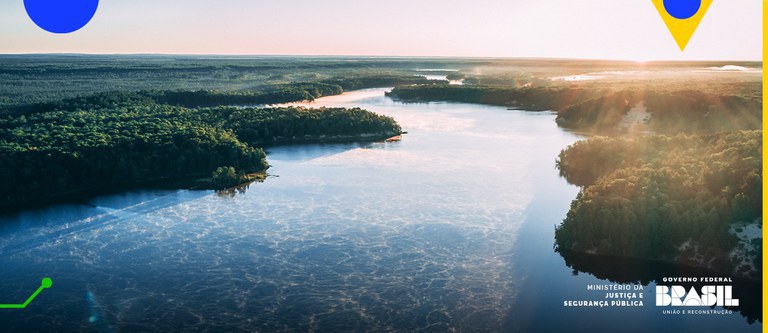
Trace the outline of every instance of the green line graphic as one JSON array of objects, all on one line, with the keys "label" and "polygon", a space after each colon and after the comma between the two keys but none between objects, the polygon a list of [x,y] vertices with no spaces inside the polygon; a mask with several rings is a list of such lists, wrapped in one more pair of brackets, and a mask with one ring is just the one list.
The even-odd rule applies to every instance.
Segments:
[{"label": "green line graphic", "polygon": [[19,304],[0,304],[0,309],[23,309],[27,307],[42,291],[42,290],[50,288],[52,285],[52,280],[47,277],[42,279],[40,287],[23,303]]}]

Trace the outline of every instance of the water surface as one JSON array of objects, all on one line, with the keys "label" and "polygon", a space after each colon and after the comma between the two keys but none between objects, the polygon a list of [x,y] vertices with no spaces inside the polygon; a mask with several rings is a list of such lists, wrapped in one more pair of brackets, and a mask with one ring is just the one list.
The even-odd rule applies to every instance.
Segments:
[{"label": "water surface", "polygon": [[49,276],[55,281],[25,311],[0,311],[1,326],[12,331],[179,331],[467,331],[535,330],[568,331],[598,327],[622,327],[630,321],[636,330],[665,330],[669,324],[679,328],[726,328],[730,331],[760,331],[760,325],[749,325],[737,314],[722,318],[664,319],[654,307],[629,310],[563,309],[562,300],[583,296],[585,285],[602,281],[589,274],[574,275],[552,248],[554,226],[561,221],[578,189],[559,178],[554,162],[559,150],[580,138],[557,128],[552,112],[509,111],[504,108],[455,103],[400,104],[383,96],[385,89],[371,89],[320,99],[310,106],[358,106],[396,118],[407,133],[401,142],[288,146],[268,149],[271,176],[265,182],[253,184],[243,193],[219,194],[208,191],[135,191],[95,198],[86,205],[63,205],[6,216],[0,223],[1,302],[21,301],[37,288],[42,277]]}]

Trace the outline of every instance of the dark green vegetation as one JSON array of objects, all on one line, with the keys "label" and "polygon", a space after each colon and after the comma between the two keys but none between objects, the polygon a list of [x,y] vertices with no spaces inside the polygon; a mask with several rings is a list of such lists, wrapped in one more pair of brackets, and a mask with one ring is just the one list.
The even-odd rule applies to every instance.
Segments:
[{"label": "dark green vegetation", "polygon": [[158,103],[129,94],[120,96],[101,94],[90,98],[84,98],[81,104],[66,101],[68,108],[49,111],[0,116],[0,175],[3,203],[7,206],[18,204],[45,197],[94,190],[106,187],[166,179],[208,176],[219,166],[231,166],[242,172],[264,171],[267,166],[264,151],[256,147],[275,143],[321,141],[327,138],[341,140],[380,139],[400,132],[400,128],[392,119],[358,109],[248,108],[223,107],[194,109]]},{"label": "dark green vegetation", "polygon": [[555,230],[558,248],[606,255],[665,260],[755,278],[759,277],[762,248],[759,235],[751,239],[737,237],[738,232],[759,221],[762,210],[762,188],[761,131],[738,131],[704,135],[648,136],[633,138],[612,138],[600,137],[578,142],[561,152],[558,163],[561,174],[570,182],[583,187],[562,224]]},{"label": "dark green vegetation", "polygon": [[212,172],[211,179],[211,183],[215,186],[219,188],[226,188],[238,185],[244,182],[243,181],[249,179],[244,172],[238,172],[234,167],[230,166],[228,167],[219,167]]},{"label": "dark green vegetation", "polygon": [[515,107],[527,110],[554,110],[563,109],[573,104],[601,96],[607,92],[600,90],[590,90],[577,88],[557,87],[528,87],[522,88],[503,86],[465,85],[442,85],[417,85],[397,87],[387,95],[393,98],[407,102],[450,101],[454,102],[475,103]]},{"label": "dark green vegetation", "polygon": [[665,92],[630,90],[615,92],[567,107],[558,113],[557,121],[560,126],[587,132],[602,133],[625,129],[618,126],[631,109],[638,107],[643,108],[649,113],[650,121],[646,124],[642,124],[642,128],[656,133],[705,132],[761,129],[762,115],[762,104],[761,100],[740,96],[726,95],[689,90]]},{"label": "dark green vegetation", "polygon": [[523,88],[500,86],[432,84],[396,87],[388,96],[407,102],[447,101],[507,106],[527,110],[553,110],[558,111],[557,123],[562,127],[585,132],[609,134],[626,130],[619,125],[631,109],[638,106],[644,107],[649,114],[650,121],[643,125],[643,129],[661,133],[676,133],[682,131],[705,132],[751,129],[760,129],[762,106],[760,98],[745,96],[738,96],[689,90],[675,90],[669,91],[629,89],[617,91],[606,88],[597,89],[581,87],[547,86],[543,87],[531,86]]},{"label": "dark green vegetation", "polygon": [[[406,102],[448,101],[497,105],[532,111],[551,110],[558,112],[557,122],[562,127],[577,131],[612,135],[625,133],[628,129],[659,133],[704,132],[761,129],[762,97],[761,63],[738,63],[730,64],[703,62],[675,63],[646,63],[591,61],[560,61],[540,61],[538,65],[529,60],[511,64],[486,65],[466,72],[451,73],[456,77],[464,76],[464,85],[414,85],[397,87],[389,95],[393,98]],[[648,113],[648,120],[627,124],[627,115],[635,107]]]},{"label": "dark green vegetation", "polygon": [[18,114],[35,113],[94,105],[105,106],[119,102],[133,102],[140,103],[149,102],[188,107],[206,107],[224,105],[253,105],[274,104],[301,101],[311,101],[319,97],[337,95],[342,94],[345,90],[354,89],[402,84],[425,83],[430,81],[422,77],[383,76],[385,77],[369,77],[353,78],[348,80],[338,79],[316,82],[293,83],[269,86],[259,90],[240,90],[236,91],[204,90],[187,91],[183,90],[145,90],[134,92],[108,91],[91,95],[73,97],[55,101],[6,106],[3,113]]},{"label": "dark green vegetation", "polygon": [[210,90],[220,92],[233,92],[246,95],[269,90],[294,83],[322,83],[339,86],[345,90],[428,82],[414,70],[426,67],[465,67],[488,62],[483,60],[373,58],[220,56],[144,56],[26,55],[0,55],[0,107],[53,102],[68,98],[112,91],[133,92],[145,90],[186,91]]},{"label": "dark green vegetation", "polygon": [[390,93],[390,97],[406,102],[446,101],[491,104],[526,110],[552,110],[557,112],[557,125],[586,134],[611,136],[590,138],[564,150],[558,161],[558,167],[567,180],[583,187],[556,234],[556,245],[561,253],[571,251],[612,256],[661,260],[757,279],[761,273],[760,216],[762,205],[761,195],[762,63],[632,63],[589,61],[578,63],[565,61],[542,62],[540,67],[522,61],[515,65],[486,66],[456,73],[456,77],[463,75],[464,85],[416,85],[397,87]]},{"label": "dark green vegetation", "polygon": [[[394,58],[118,56],[41,55],[37,56],[0,56],[0,187],[5,208],[53,197],[167,180],[207,179],[202,186],[219,188],[236,184],[267,168],[263,146],[289,143],[376,140],[402,132],[394,120],[357,109],[268,108],[269,104],[307,100],[355,89],[396,86],[390,96],[407,102],[448,101],[491,104],[529,110],[557,110],[558,125],[575,131],[611,135],[615,138],[594,138],[563,151],[559,167],[569,181],[584,187],[556,236],[560,250],[660,259],[754,276],[761,270],[756,239],[747,237],[762,207],[759,196],[761,163],[759,133],[761,128],[762,84],[761,63],[644,63],[604,61]],[[445,75],[451,80],[464,80],[462,86],[427,80],[422,74]],[[638,137],[651,132],[660,136]]]},{"label": "dark green vegetation", "polygon": [[[202,188],[231,186],[255,178],[251,173],[264,171],[268,166],[264,151],[259,147],[291,143],[364,141],[384,139],[402,132],[394,120],[359,109],[322,109],[255,107],[244,106],[311,100],[323,96],[340,94],[346,89],[428,82],[425,78],[405,73],[358,73],[345,78],[330,77],[311,82],[264,84],[257,88],[243,89],[221,86],[214,90],[146,90],[154,86],[147,84],[137,91],[116,91],[109,89],[121,84],[114,78],[153,73],[126,63],[110,63],[99,68],[91,58],[91,62],[36,65],[34,60],[24,66],[12,62],[0,64],[0,75],[17,77],[17,85],[26,86],[25,77],[35,77],[44,81],[55,77],[90,76],[107,84],[96,86],[89,83],[61,82],[55,86],[44,85],[35,89],[26,89],[13,96],[9,81],[5,83],[4,100],[34,100],[34,103],[6,103],[0,107],[0,209],[13,209],[31,203],[44,203],[48,200],[124,187],[169,182]],[[152,75],[173,76],[193,70],[168,65]],[[78,88],[90,93],[51,101],[51,96],[66,96]],[[45,89],[61,89],[63,93],[41,92]],[[158,60],[153,58],[145,66]]]}]

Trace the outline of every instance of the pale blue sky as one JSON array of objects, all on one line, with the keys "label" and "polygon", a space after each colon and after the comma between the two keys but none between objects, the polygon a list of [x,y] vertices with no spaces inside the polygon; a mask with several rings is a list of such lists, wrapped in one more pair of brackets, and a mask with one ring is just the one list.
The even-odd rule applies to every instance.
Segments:
[{"label": "pale blue sky", "polygon": [[497,57],[550,57],[648,60],[663,59],[680,60],[691,59],[760,60],[762,53],[762,0],[716,0],[685,51],[681,53],[649,0],[473,0],[389,0],[385,1],[345,0],[310,1],[306,0],[101,0],[99,10],[89,25],[71,35],[54,35],[37,28],[26,15],[22,0],[3,0],[0,4],[0,53],[30,53],[55,52],[100,53],[248,54],[454,56]]}]

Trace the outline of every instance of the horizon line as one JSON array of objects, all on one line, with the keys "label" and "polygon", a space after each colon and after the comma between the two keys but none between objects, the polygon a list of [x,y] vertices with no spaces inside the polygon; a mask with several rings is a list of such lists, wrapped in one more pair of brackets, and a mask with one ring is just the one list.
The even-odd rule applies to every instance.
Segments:
[{"label": "horizon line", "polygon": [[72,56],[161,56],[233,57],[284,57],[307,58],[399,58],[446,59],[509,60],[549,60],[572,61],[603,61],[626,62],[642,63],[659,62],[742,62],[763,63],[762,59],[751,60],[743,59],[690,59],[686,60],[674,59],[650,59],[644,60],[609,58],[567,57],[525,56],[469,56],[447,55],[379,55],[347,54],[283,54],[275,53],[253,54],[202,53],[159,53],[147,52],[125,53],[109,53],[65,52],[19,52],[17,53],[0,53],[0,56],[40,56],[49,55]]}]

